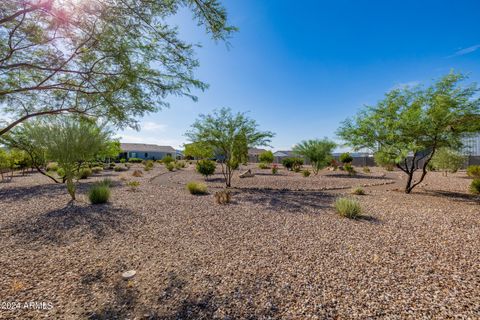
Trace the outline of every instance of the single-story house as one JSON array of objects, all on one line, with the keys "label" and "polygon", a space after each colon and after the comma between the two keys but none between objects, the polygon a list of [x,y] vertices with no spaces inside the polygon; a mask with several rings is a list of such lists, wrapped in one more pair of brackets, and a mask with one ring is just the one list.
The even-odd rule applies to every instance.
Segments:
[{"label": "single-story house", "polygon": [[267,151],[268,150],[257,148],[249,148],[248,151],[248,162],[256,163],[259,162],[259,157],[262,153]]},{"label": "single-story house", "polygon": [[296,155],[290,150],[283,150],[281,151],[277,151],[273,153],[274,157],[274,162],[277,163],[281,163],[284,158],[297,157],[299,156],[297,155]]},{"label": "single-story house", "polygon": [[176,157],[176,151],[173,147],[169,146],[161,146],[153,144],[124,143],[121,143],[122,152],[119,156],[119,158],[123,158],[128,160],[130,158],[138,158],[146,160],[158,160],[162,159],[167,156]]}]

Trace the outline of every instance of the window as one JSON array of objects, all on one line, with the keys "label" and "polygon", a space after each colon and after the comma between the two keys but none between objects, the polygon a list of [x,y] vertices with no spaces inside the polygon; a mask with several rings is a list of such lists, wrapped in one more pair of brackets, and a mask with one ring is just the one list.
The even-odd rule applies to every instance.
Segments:
[{"label": "window", "polygon": [[148,156],[148,153],[145,153],[145,158],[149,157]]}]

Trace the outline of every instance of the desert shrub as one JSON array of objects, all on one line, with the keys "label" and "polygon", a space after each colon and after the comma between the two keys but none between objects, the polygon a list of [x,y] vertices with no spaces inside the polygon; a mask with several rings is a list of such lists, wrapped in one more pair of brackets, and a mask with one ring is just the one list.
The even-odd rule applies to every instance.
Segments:
[{"label": "desert shrub", "polygon": [[282,159],[282,165],[289,170],[293,170],[294,171],[299,168],[303,165],[303,159],[295,157],[288,157],[290,158],[286,158]]},{"label": "desert shrub", "polygon": [[165,164],[167,165],[165,165],[168,171],[173,171],[175,169],[175,165],[171,162],[167,163]]},{"label": "desert shrub", "polygon": [[278,173],[278,168],[277,164],[274,164],[271,169],[272,173],[273,175],[274,173],[274,175]]},{"label": "desert shrub", "polygon": [[272,152],[273,151],[265,151],[259,155],[259,161],[262,163],[269,164],[273,162],[274,160],[274,156]]},{"label": "desert shrub", "polygon": [[94,174],[98,173],[102,171],[103,171],[103,167],[95,166],[96,167],[92,167],[91,169]]},{"label": "desert shrub", "polygon": [[133,163],[141,163],[143,160],[139,158],[130,158],[129,157],[128,162]]},{"label": "desert shrub", "polygon": [[116,172],[120,172],[127,171],[128,169],[128,167],[124,166],[116,166],[112,168],[114,169],[113,170]]},{"label": "desert shrub", "polygon": [[77,178],[80,179],[86,179],[92,175],[92,170],[89,168],[82,168],[78,171],[77,176]]},{"label": "desert shrub", "polygon": [[467,158],[459,152],[455,150],[447,148],[439,148],[427,166],[427,169],[431,169],[443,171],[443,175],[446,176],[448,172],[452,173],[456,173],[460,169],[461,169],[464,164]]},{"label": "desert shrub", "polygon": [[174,158],[168,155],[166,156],[162,159],[164,164],[166,164],[166,165],[170,163],[175,161]]},{"label": "desert shrub", "polygon": [[185,161],[177,161],[175,162],[175,166],[177,169],[181,169],[186,167],[186,165]]},{"label": "desert shrub", "polygon": [[471,183],[470,188],[470,192],[474,194],[480,194],[480,179],[474,179]]},{"label": "desert shrub", "polygon": [[366,167],[362,167],[364,168],[362,169],[364,173],[370,173],[371,172],[370,168],[365,166]]},{"label": "desert shrub", "polygon": [[134,170],[132,174],[132,176],[137,177],[142,177],[143,175],[142,171],[138,170]]},{"label": "desert shrub", "polygon": [[339,161],[343,163],[344,164],[351,163],[353,161],[353,157],[347,152],[348,153],[342,153],[339,158]]},{"label": "desert shrub", "polygon": [[261,169],[270,169],[270,166],[266,163],[262,162],[257,166]]},{"label": "desert shrub", "polygon": [[467,168],[467,174],[469,177],[476,178],[480,178],[480,165],[472,165]]},{"label": "desert shrub", "polygon": [[154,167],[154,161],[152,160],[146,160],[144,163],[145,168],[147,168],[147,167],[151,169]]},{"label": "desert shrub", "polygon": [[59,166],[57,162],[49,162],[46,167],[46,170],[49,171],[57,171],[59,168]]},{"label": "desert shrub", "polygon": [[356,195],[365,195],[365,192],[363,188],[359,187],[358,187],[354,189],[353,189],[352,193]]},{"label": "desert shrub", "polygon": [[127,181],[127,186],[133,191],[137,190],[138,186],[139,188],[140,182],[136,181],[129,181],[128,183]]},{"label": "desert shrub", "polygon": [[353,167],[350,163],[348,163],[344,165],[344,170],[350,175],[355,175],[356,173],[355,169]]},{"label": "desert shrub", "polygon": [[207,192],[207,188],[206,184],[199,182],[192,181],[188,183],[187,183],[186,187],[188,191],[192,194],[197,195],[202,194],[206,194]]},{"label": "desert shrub", "polygon": [[157,163],[162,164],[163,164],[163,160],[159,159],[161,160],[157,160]]},{"label": "desert shrub", "polygon": [[358,217],[361,213],[361,207],[359,203],[359,202],[354,199],[347,198],[343,197],[344,198],[338,198],[335,202],[335,208],[338,214],[344,217],[350,218],[354,218]]},{"label": "desert shrub", "polygon": [[303,177],[309,177],[311,174],[312,173],[308,170],[303,170],[302,173]]},{"label": "desert shrub", "polygon": [[227,204],[231,202],[231,192],[228,190],[224,190],[222,191],[216,192],[214,196],[215,196],[215,200],[217,204]]},{"label": "desert shrub", "polygon": [[102,204],[108,202],[110,195],[110,190],[109,186],[105,184],[99,183],[100,184],[96,184],[89,189],[88,195],[89,199],[92,204]]},{"label": "desert shrub", "polygon": [[125,158],[121,158],[120,161],[120,163],[126,163],[126,159]]},{"label": "desert shrub", "polygon": [[216,164],[214,161],[208,160],[201,160],[197,162],[196,167],[196,171],[206,177],[207,177],[214,174],[216,168]]}]

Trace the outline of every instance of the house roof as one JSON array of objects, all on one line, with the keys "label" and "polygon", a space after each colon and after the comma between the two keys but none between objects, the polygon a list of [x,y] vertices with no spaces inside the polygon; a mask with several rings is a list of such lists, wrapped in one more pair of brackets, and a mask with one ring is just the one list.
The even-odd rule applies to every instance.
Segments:
[{"label": "house roof", "polygon": [[274,153],[274,156],[281,157],[289,157],[294,156],[296,155],[292,152],[294,151],[288,150],[279,150]]},{"label": "house roof", "polygon": [[249,148],[248,150],[248,154],[251,155],[260,155],[262,153],[267,151],[266,149],[254,148]]},{"label": "house roof", "polygon": [[153,144],[148,144],[126,143],[121,143],[121,149],[126,152],[165,152],[174,154],[176,151],[173,147],[169,146],[161,146]]}]

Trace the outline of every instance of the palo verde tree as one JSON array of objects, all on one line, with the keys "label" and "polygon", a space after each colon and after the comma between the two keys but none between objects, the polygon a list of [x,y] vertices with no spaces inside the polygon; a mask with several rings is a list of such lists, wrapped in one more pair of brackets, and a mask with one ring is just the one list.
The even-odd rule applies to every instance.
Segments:
[{"label": "palo verde tree", "polygon": [[231,180],[234,170],[238,168],[240,164],[247,160],[248,152],[248,148],[252,147],[268,145],[274,134],[268,131],[259,131],[257,123],[252,119],[248,118],[244,113],[239,113],[233,114],[230,108],[222,108],[209,115],[203,114],[195,121],[190,131],[185,134],[192,142],[205,144],[215,150],[220,161],[227,188],[231,186]]},{"label": "palo verde tree", "polygon": [[185,144],[184,157],[187,158],[195,159],[199,160],[212,158],[214,157],[214,152],[211,146],[206,145],[198,142],[193,143]]},{"label": "palo verde tree", "polygon": [[441,170],[444,176],[447,176],[448,172],[453,173],[457,172],[466,162],[466,157],[459,152],[448,148],[440,148],[433,157],[431,161],[431,166],[436,170]]},{"label": "palo verde tree", "polygon": [[329,165],[332,158],[332,154],[333,150],[336,146],[336,144],[326,138],[322,139],[323,140],[316,139],[304,141],[298,144],[293,148],[293,152],[304,157],[311,162],[313,171],[316,176],[318,174],[319,170]]},{"label": "palo verde tree", "polygon": [[[462,138],[466,133],[475,131],[480,129],[480,99],[474,95],[478,92],[477,85],[461,86],[460,82],[466,78],[460,74],[450,73],[426,88],[421,87],[396,89],[386,94],[385,98],[375,106],[367,107],[352,119],[347,119],[338,131],[339,137],[356,149],[367,148],[375,152],[382,163],[393,163],[408,176],[404,192],[409,193],[424,180],[427,173],[427,167],[439,148],[452,148],[458,150],[462,143]],[[417,170],[421,171],[420,175],[413,177]]]},{"label": "palo verde tree", "polygon": [[205,89],[207,85],[195,78],[193,72],[198,65],[192,45],[180,39],[176,27],[168,24],[181,7],[190,8],[199,23],[214,40],[226,40],[235,28],[228,25],[225,10],[217,0],[87,0],[83,1],[67,0],[3,0],[0,9],[0,105],[12,121],[0,123],[0,136],[4,134],[23,121],[36,116],[67,113],[73,113],[105,118],[118,125],[136,126],[135,117],[160,109],[167,105],[165,98],[169,95],[196,97],[191,94],[191,89]]}]

